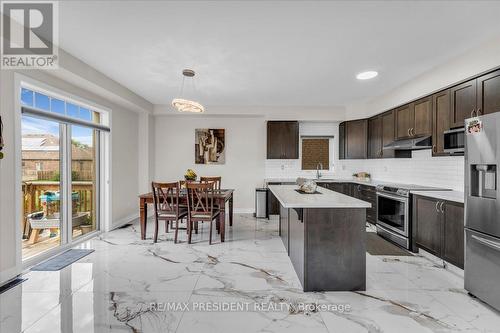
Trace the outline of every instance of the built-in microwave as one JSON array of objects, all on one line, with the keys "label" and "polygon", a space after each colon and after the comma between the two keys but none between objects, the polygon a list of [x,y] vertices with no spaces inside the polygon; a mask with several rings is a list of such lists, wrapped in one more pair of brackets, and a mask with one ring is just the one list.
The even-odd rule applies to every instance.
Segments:
[{"label": "built-in microwave", "polygon": [[464,155],[465,137],[465,130],[462,126],[462,128],[451,129],[444,132],[444,152],[449,153],[453,155]]}]

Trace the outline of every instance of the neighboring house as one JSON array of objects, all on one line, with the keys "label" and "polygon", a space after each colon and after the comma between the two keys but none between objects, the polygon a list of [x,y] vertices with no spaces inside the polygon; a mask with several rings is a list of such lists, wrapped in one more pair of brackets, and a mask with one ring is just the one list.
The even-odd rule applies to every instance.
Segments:
[{"label": "neighboring house", "polygon": [[[59,139],[51,134],[30,134],[22,136],[22,159],[23,181],[42,180],[50,180],[58,176],[60,163],[59,158]],[[76,142],[72,143],[72,170],[77,176],[79,180],[91,180],[94,167],[94,152],[93,148]]]}]

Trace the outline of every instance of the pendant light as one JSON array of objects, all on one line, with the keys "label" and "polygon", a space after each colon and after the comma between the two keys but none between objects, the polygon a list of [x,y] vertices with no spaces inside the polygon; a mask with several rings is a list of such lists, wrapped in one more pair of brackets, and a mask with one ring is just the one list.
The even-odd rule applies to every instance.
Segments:
[{"label": "pendant light", "polygon": [[[172,99],[172,106],[178,110],[176,111],[183,112],[202,113],[205,111],[203,106],[199,103],[187,97],[193,97],[192,94],[195,91],[194,86],[194,78],[195,74],[194,70],[189,69],[185,69],[182,71],[183,79],[181,88],[180,97]],[[191,90],[191,95],[187,94],[185,90],[185,85],[188,86],[186,90]]]}]

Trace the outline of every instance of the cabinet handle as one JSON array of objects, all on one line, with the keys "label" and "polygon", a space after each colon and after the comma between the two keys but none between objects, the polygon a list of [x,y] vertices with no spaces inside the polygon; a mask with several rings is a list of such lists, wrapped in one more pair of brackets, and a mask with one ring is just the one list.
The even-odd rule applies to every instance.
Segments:
[{"label": "cabinet handle", "polygon": [[474,117],[475,109],[472,109],[471,114],[471,118]]},{"label": "cabinet handle", "polygon": [[437,152],[437,148],[436,145],[433,145],[433,152],[436,153]]},{"label": "cabinet handle", "polygon": [[415,135],[414,128],[411,128],[410,132],[413,137]]},{"label": "cabinet handle", "polygon": [[481,108],[478,108],[477,110],[477,114],[478,116],[482,114]]},{"label": "cabinet handle", "polygon": [[440,209],[441,213],[444,213],[444,211],[443,207],[445,203],[443,200],[440,205]]},{"label": "cabinet handle", "polygon": [[361,185],[358,185],[357,188],[358,192],[362,191],[361,190]]},{"label": "cabinet handle", "polygon": [[438,204],[439,206],[439,201],[436,201],[435,208],[435,209],[439,214]]}]

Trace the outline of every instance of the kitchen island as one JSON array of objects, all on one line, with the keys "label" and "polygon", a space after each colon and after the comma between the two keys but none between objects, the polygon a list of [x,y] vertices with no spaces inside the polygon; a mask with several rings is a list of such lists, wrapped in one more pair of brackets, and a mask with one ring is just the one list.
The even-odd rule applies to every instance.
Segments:
[{"label": "kitchen island", "polygon": [[318,186],[316,194],[304,194],[297,192],[298,185],[269,185],[269,189],[280,203],[280,212],[279,233],[304,291],[343,291],[366,290],[366,237],[365,233],[366,209],[371,207],[370,203]]}]

